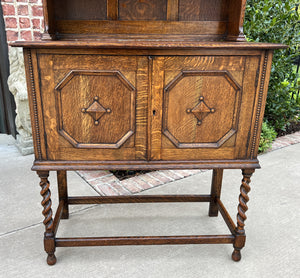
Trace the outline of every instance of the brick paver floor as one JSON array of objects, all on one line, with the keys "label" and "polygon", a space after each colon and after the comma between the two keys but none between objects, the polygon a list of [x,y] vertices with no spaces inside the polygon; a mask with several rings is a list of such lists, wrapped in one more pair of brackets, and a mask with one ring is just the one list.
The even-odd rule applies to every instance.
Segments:
[{"label": "brick paver floor", "polygon": [[[130,178],[121,181],[110,172],[106,170],[100,170],[98,171],[76,171],[80,176],[102,196],[115,195],[129,195],[141,192],[148,189],[163,185],[164,184],[190,176],[207,170],[163,170],[155,171]],[[300,131],[295,133],[284,136],[278,138],[273,142],[272,146],[269,151],[273,151],[293,144],[300,143]]]}]

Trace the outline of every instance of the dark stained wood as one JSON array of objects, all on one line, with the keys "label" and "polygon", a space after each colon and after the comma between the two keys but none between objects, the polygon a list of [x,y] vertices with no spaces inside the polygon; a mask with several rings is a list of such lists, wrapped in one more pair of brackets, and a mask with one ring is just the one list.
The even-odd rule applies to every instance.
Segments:
[{"label": "dark stained wood", "polygon": [[119,0],[107,0],[107,19],[110,20],[117,20],[119,16],[119,3],[118,5]]},{"label": "dark stained wood", "polygon": [[204,21],[208,20],[223,21],[227,21],[228,5],[227,0],[209,0],[211,1],[203,0],[179,0],[179,21]]},{"label": "dark stained wood", "polygon": [[144,1],[138,0],[119,0],[119,20],[165,20],[167,12],[167,0],[142,0]]},{"label": "dark stained wood", "polygon": [[48,255],[47,257],[47,261],[48,265],[54,265],[56,262],[56,258],[54,254],[55,252],[55,226],[56,226],[53,220],[52,213],[52,207],[51,209],[52,203],[51,199],[50,184],[48,180],[49,172],[50,171],[38,171],[37,174],[39,175],[41,182],[40,180],[41,191],[40,193],[43,198],[42,202],[41,203],[43,207],[44,222],[43,220],[43,222],[45,226],[44,241],[44,248]]},{"label": "dark stained wood", "polygon": [[44,32],[42,36],[42,39],[46,41],[56,39],[56,34],[55,36],[56,30],[55,24],[56,26],[54,15],[54,5],[53,0],[43,0],[43,4],[44,24]]},{"label": "dark stained wood", "polygon": [[[205,40],[212,40],[213,38],[222,41],[226,36],[226,40],[237,41],[245,41],[243,30],[244,13],[246,4],[246,0],[165,0],[157,0],[153,1],[147,0],[89,0],[88,2],[79,0],[43,0],[45,23],[45,33],[42,38],[45,40],[54,40],[68,34],[74,34],[74,36],[79,33],[89,35],[93,33],[105,33],[110,32],[115,34],[122,33],[130,34],[133,33],[145,34],[150,33],[165,34],[173,32],[177,34],[191,33],[198,29],[197,34],[203,35]],[[157,21],[173,23],[168,28]],[[217,22],[214,28],[208,29],[198,26],[213,26],[213,22]],[[217,38],[213,35],[217,33],[223,35]],[[125,20],[125,25],[121,22]]]},{"label": "dark stained wood", "polygon": [[179,0],[168,0],[167,3],[167,20],[174,21],[178,21],[179,17]]},{"label": "dark stained wood", "polygon": [[[270,74],[273,50],[288,47],[280,44],[256,43],[247,43],[242,30],[246,0],[88,0],[43,0],[45,27],[43,41],[13,43],[12,46],[24,47],[24,56],[34,142],[35,160],[32,169],[39,175],[45,228],[44,247],[48,255],[47,262],[50,266],[56,262],[55,247],[126,245],[178,244],[233,244],[234,250],[232,259],[239,262],[246,238],[245,225],[250,178],[255,169],[260,167],[257,155]],[[67,219],[69,205],[128,203],[154,203],[160,202],[209,202],[209,216],[217,216],[219,211],[230,231],[230,235],[157,236],[56,238],[56,233],[61,219]],[[210,195],[145,195],[123,196],[68,196],[66,170],[106,170],[119,169],[214,169]],[[242,169],[243,178],[240,193],[236,226],[220,199],[223,169]],[[57,171],[59,205],[53,220],[50,187],[48,179],[49,171]]]},{"label": "dark stained wood", "polygon": [[172,21],[154,21],[140,20],[136,21],[132,20],[116,21],[99,21],[61,20],[57,20],[56,24],[58,32],[63,39],[64,34],[87,34],[88,32],[92,34],[139,34],[143,33],[148,34],[155,34],[159,35],[164,34],[182,35],[187,34],[205,35],[206,39],[219,34],[219,40],[225,37],[227,22],[223,21],[222,22],[212,21],[186,21],[182,22]]},{"label": "dark stained wood", "polygon": [[244,223],[247,218],[245,214],[248,209],[247,203],[249,200],[248,194],[250,190],[250,179],[255,170],[253,169],[243,169],[242,172],[243,176],[242,183],[240,189],[239,203],[238,207],[237,222],[237,226],[235,230],[235,240],[233,246],[234,246],[234,250],[232,254],[232,258],[234,261],[238,261],[241,259],[241,255],[240,250],[244,247],[246,238],[244,226],[245,226],[245,223]]},{"label": "dark stained wood", "polygon": [[86,1],[78,0],[51,0],[54,2],[54,6],[55,20],[103,20],[107,19],[107,0],[90,0]]},{"label": "dark stained wood", "polygon": [[126,203],[138,203],[169,202],[209,202],[211,198],[210,199],[210,195],[159,195],[161,196],[155,195],[139,195],[135,196],[105,196],[97,197],[99,196],[83,197],[70,197],[68,200],[69,204],[75,205],[76,204],[103,204]]},{"label": "dark stained wood", "polygon": [[209,209],[209,216],[214,216],[214,217],[218,216],[218,200],[220,199],[222,183],[223,175],[223,169],[214,169],[213,172],[212,176],[211,193],[211,197]]},{"label": "dark stained wood", "polygon": [[246,0],[229,0],[227,6],[228,4],[228,30],[226,40],[233,41],[246,41],[246,39],[243,33],[243,27],[246,4]]},{"label": "dark stained wood", "polygon": [[67,219],[69,218],[68,199],[67,179],[67,172],[65,171],[57,171],[57,179],[58,189],[59,199],[60,205],[62,200],[63,202],[63,209],[61,218],[63,219]]},{"label": "dark stained wood", "polygon": [[55,245],[56,243],[56,247],[63,247],[86,246],[104,246],[127,245],[153,245],[176,244],[207,244],[211,243],[216,244],[220,244],[233,243],[235,237],[231,235],[196,235],[194,236],[163,236],[141,237],[111,237],[77,238],[56,238]]},{"label": "dark stained wood", "polygon": [[80,160],[74,161],[67,160],[47,161],[42,161],[36,160],[32,168],[33,171],[48,169],[52,171],[63,170],[61,169],[70,170],[100,170],[115,169],[128,170],[128,165],[130,165],[130,169],[138,170],[144,170],[171,169],[209,169],[222,168],[226,169],[257,168],[261,168],[257,159],[252,160],[211,160],[207,161],[203,160],[193,160],[187,161],[183,160],[171,161],[145,161],[141,160],[133,161],[101,161],[97,160],[91,161]]},{"label": "dark stained wood", "polygon": [[[110,49],[126,49],[128,52],[128,49],[161,49],[169,51],[173,49],[179,50],[184,49],[185,51],[193,49],[202,51],[209,50],[221,50],[228,54],[228,50],[253,50],[251,51],[267,49],[273,50],[278,49],[287,48],[288,46],[281,44],[262,43],[244,42],[235,43],[233,42],[209,42],[197,41],[194,36],[188,37],[186,41],[184,35],[179,39],[172,36],[168,40],[168,36],[160,39],[156,39],[153,37],[132,37],[132,39],[126,36],[112,37],[107,35],[99,40],[86,40],[78,41],[74,40],[62,41],[20,41],[12,43],[9,45],[16,47],[48,49],[69,49],[81,49],[82,52],[85,49],[95,49],[99,48]],[[224,52],[220,52],[218,55],[224,54]],[[235,52],[231,52],[231,55],[235,55]],[[249,52],[244,54],[250,54]]]},{"label": "dark stained wood", "polygon": [[62,201],[59,201],[59,204],[57,209],[56,212],[53,222],[53,226],[54,236],[56,235],[60,221],[60,219],[63,219],[63,211],[65,203],[64,200],[60,200]]}]

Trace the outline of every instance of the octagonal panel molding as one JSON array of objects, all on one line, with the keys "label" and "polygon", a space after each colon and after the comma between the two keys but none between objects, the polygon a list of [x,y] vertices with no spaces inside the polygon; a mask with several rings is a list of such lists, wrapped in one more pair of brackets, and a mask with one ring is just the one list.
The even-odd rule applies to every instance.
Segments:
[{"label": "octagonal panel molding", "polygon": [[56,105],[57,117],[59,124],[59,133],[76,148],[110,148],[114,149],[119,148],[135,133],[135,99],[136,89],[120,71],[80,70],[71,70],[58,84],[55,88],[56,94]]},{"label": "octagonal panel molding", "polygon": [[[164,89],[163,114],[163,118],[162,133],[178,148],[219,148],[237,132],[239,107],[241,100],[241,87],[228,71],[181,71]],[[209,130],[215,130],[209,135],[204,134],[209,132]],[[214,139],[213,136],[219,136]]]}]

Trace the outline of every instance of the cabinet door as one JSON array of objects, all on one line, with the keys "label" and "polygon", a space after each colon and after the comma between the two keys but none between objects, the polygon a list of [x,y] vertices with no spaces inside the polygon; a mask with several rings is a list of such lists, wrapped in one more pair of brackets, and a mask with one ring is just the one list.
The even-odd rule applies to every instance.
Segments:
[{"label": "cabinet door", "polygon": [[255,79],[259,66],[260,56],[190,56],[186,57],[158,57],[154,59],[153,66],[152,91],[151,103],[152,107],[151,132],[151,160],[174,160],[241,159],[247,157],[247,142],[251,126],[252,112],[256,89]]},{"label": "cabinet door", "polygon": [[47,148],[47,159],[52,160],[137,160],[145,159],[146,145],[145,147],[148,73],[147,59],[142,57],[110,56],[99,55],[57,54],[40,54],[38,56],[38,65],[40,72],[41,96],[43,108]]}]

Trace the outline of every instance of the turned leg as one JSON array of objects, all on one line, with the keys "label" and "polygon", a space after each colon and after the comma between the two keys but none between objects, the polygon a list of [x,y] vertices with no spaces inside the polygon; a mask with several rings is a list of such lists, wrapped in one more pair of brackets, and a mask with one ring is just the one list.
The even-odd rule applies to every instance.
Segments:
[{"label": "turned leg", "polygon": [[213,171],[211,189],[211,199],[209,209],[209,215],[210,217],[214,216],[218,216],[218,212],[217,199],[220,198],[222,183],[223,173],[223,169],[214,169]]},{"label": "turned leg", "polygon": [[247,218],[245,214],[248,209],[247,203],[249,200],[248,194],[250,190],[250,179],[255,170],[253,169],[243,169],[242,172],[243,176],[242,183],[240,189],[239,201],[237,219],[237,226],[235,232],[235,241],[233,245],[234,246],[234,250],[232,254],[232,259],[235,261],[239,261],[241,258],[241,254],[240,250],[244,247],[246,239],[246,235],[244,229],[245,223],[244,223]]},{"label": "turned leg", "polygon": [[50,185],[49,180],[48,182],[49,171],[36,171],[40,178],[41,194],[43,198],[43,199],[41,203],[44,209],[43,210],[44,220],[43,222],[45,226],[44,241],[44,248],[48,255],[47,260],[48,265],[54,265],[56,262],[56,258],[54,254],[55,252],[55,243],[53,226],[54,226],[52,215],[52,211],[51,206],[52,205],[51,198],[51,193],[49,189]]},{"label": "turned leg", "polygon": [[59,201],[63,200],[64,202],[63,210],[62,214],[61,219],[67,219],[69,218],[68,199],[67,182],[67,178],[66,171],[57,171],[57,179],[58,189]]}]

